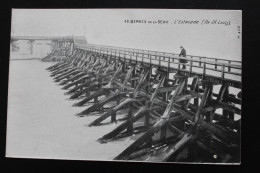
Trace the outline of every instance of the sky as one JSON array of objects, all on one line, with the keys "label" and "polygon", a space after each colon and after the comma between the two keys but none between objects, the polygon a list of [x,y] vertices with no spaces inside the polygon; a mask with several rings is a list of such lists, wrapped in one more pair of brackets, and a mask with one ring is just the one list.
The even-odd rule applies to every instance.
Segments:
[{"label": "sky", "polygon": [[[186,50],[188,55],[192,55],[235,60],[241,61],[242,31],[242,11],[212,10],[183,10],[161,9],[12,9],[12,24],[11,35],[18,36],[58,36],[85,35],[87,39],[88,43],[143,49],[176,53],[179,53],[181,44]],[[126,20],[142,20],[147,23],[127,23]],[[148,23],[148,21],[157,21],[159,20],[167,21],[168,23],[161,24],[155,23]],[[194,24],[189,24],[177,23],[180,21],[198,21]],[[206,20],[210,22],[205,23]]]}]

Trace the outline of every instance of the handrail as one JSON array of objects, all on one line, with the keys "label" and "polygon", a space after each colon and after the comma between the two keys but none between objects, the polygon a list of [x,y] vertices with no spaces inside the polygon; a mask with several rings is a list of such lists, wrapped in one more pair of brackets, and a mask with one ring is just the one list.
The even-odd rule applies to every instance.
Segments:
[{"label": "handrail", "polygon": [[[228,60],[213,58],[203,57],[195,56],[191,56],[193,58],[186,57],[172,57],[165,55],[159,55],[151,52],[155,52],[153,51],[152,51],[149,53],[140,52],[136,52],[129,50],[119,50],[119,54],[120,54],[120,51],[131,53],[135,53],[147,55],[154,56],[162,57],[166,58],[181,59],[185,59],[189,61],[190,60],[194,62],[204,62],[208,64],[217,65],[223,65],[227,67],[232,67],[236,68],[241,69],[241,67],[242,66],[229,63],[216,62],[205,60],[200,60],[194,59],[194,57],[202,58],[207,59],[221,60],[233,62],[237,62],[241,63],[240,61]],[[109,50],[118,50],[117,47],[112,47],[112,45],[110,49],[108,48],[104,48],[102,49]],[[87,49],[87,46],[78,45],[75,47],[77,47],[81,49]],[[92,45],[94,44],[89,44],[88,47],[96,47]],[[172,54],[174,56],[178,54],[168,53],[166,54]],[[159,52],[162,53],[167,53],[165,52]],[[118,53],[118,52],[115,51],[115,53]],[[97,48],[100,49],[101,47]],[[109,47],[110,47],[110,46],[106,46]],[[136,50],[138,50],[137,48]],[[138,56],[137,54],[136,56]],[[191,55],[187,55],[189,56]]]},{"label": "handrail", "polygon": [[[139,53],[143,52],[141,53],[145,53],[146,50],[147,52],[147,54],[156,53],[167,54],[172,54],[174,53],[164,52],[158,51],[154,51],[143,49],[128,48],[113,46],[101,45],[91,44],[86,45],[88,46],[99,47],[103,47],[115,49],[120,50],[125,50],[134,51]],[[190,56],[195,57],[207,59],[212,59],[216,60],[215,59],[223,61],[230,61],[238,63],[241,63],[241,61],[234,60],[230,60],[218,58],[207,57],[203,56],[204,57],[191,55],[187,55],[185,56]],[[159,54],[155,54],[157,55]],[[139,52],[140,51],[142,52]]]},{"label": "handrail", "polygon": [[[187,55],[187,57],[179,57],[178,54],[164,52],[136,49],[119,47],[100,45],[75,43],[75,48],[79,49],[98,53],[113,56],[119,57],[120,58],[133,60],[145,63],[149,63],[153,65],[156,65],[170,69],[176,69],[171,65],[178,65],[177,70],[183,71],[187,71],[191,74],[192,73],[196,73],[201,74],[207,76],[206,71],[207,70],[219,72],[221,73],[221,78],[225,80],[225,74],[228,74],[237,76],[241,76],[242,63],[239,61],[221,59],[215,58],[201,57],[197,56]],[[188,70],[184,70],[180,68],[180,64],[181,65],[185,64],[178,61],[181,59],[185,59],[189,62],[184,65],[190,67],[186,69]],[[193,68],[197,68],[202,69],[202,73],[200,72],[194,72]],[[233,72],[234,69],[240,72]],[[215,67],[207,67],[210,65]],[[218,62],[222,60],[224,62]]]}]

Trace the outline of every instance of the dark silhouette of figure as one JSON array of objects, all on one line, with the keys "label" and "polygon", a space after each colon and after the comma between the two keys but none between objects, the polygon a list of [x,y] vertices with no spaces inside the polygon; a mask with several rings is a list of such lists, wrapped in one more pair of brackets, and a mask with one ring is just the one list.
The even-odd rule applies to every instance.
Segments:
[{"label": "dark silhouette of figure", "polygon": [[[181,50],[180,55],[179,53],[179,57],[186,57],[186,50],[182,47],[184,46],[180,46]],[[180,63],[187,63],[187,60],[185,59],[180,59],[179,61]],[[186,69],[186,66],[183,64],[183,65],[182,69]]]}]

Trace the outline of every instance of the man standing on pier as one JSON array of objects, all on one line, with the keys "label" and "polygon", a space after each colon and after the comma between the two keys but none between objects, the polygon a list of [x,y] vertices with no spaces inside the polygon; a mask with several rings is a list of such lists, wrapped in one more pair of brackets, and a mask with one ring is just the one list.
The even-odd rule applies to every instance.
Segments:
[{"label": "man standing on pier", "polygon": [[[184,46],[180,46],[181,50],[180,55],[179,53],[179,57],[186,57],[186,50],[182,47]],[[179,61],[180,63],[187,63],[187,60],[185,59],[180,59]],[[182,69],[186,69],[186,66],[183,64],[183,65]]]}]

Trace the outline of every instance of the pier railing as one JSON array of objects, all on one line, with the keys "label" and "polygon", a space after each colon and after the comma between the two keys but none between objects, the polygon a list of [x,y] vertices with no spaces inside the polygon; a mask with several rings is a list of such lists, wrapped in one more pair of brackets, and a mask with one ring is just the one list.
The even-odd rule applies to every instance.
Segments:
[{"label": "pier railing", "polygon": [[[139,62],[146,63],[157,66],[167,68],[168,70],[173,69],[178,69],[176,70],[192,73],[200,74],[204,76],[215,76],[222,79],[229,79],[237,81],[241,81],[242,69],[242,65],[241,61],[230,60],[224,59],[204,57],[199,56],[187,55],[185,58],[181,57],[180,58],[178,54],[156,51],[137,49],[128,48],[109,46],[104,45],[86,44],[76,44],[75,48],[107,55],[114,56],[120,59],[127,60],[131,60]],[[185,63],[182,63],[178,60],[185,59],[189,62]],[[187,67],[186,69],[182,69],[180,65],[186,65]]]}]

